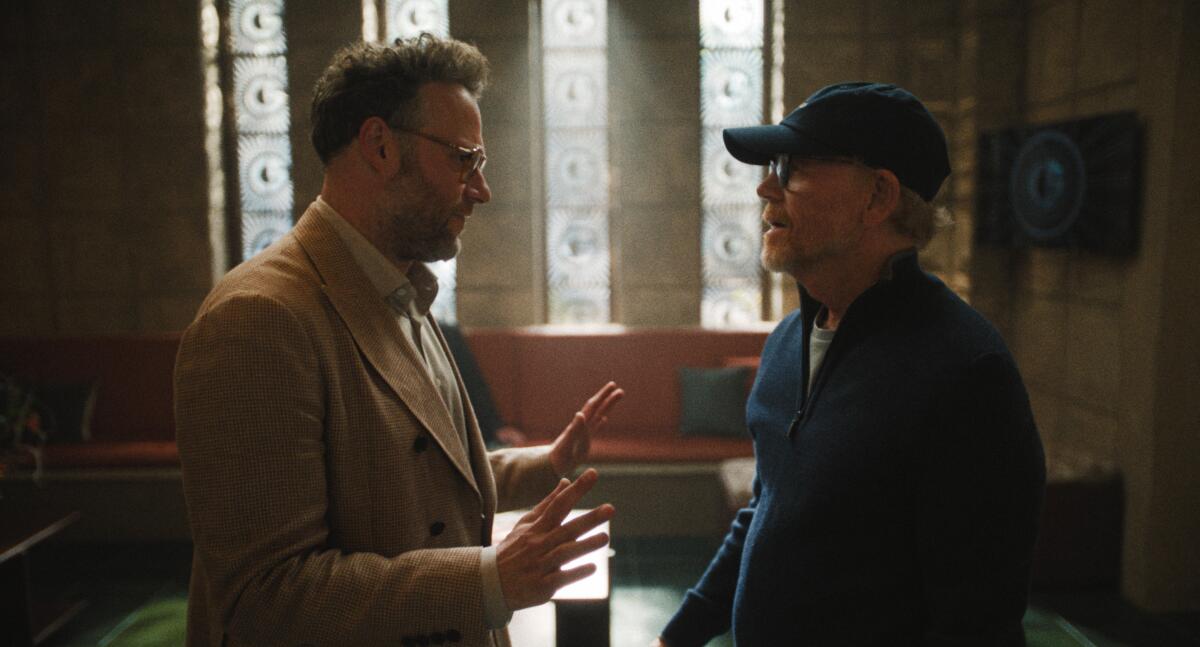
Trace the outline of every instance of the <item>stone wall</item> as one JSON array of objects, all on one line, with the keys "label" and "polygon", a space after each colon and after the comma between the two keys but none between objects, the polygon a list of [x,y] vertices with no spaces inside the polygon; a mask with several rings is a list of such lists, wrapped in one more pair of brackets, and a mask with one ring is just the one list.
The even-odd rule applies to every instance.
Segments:
[{"label": "stone wall", "polygon": [[323,167],[311,143],[310,134],[311,125],[310,109],[314,84],[336,51],[341,47],[362,38],[362,0],[286,0],[284,17],[288,44],[288,64],[292,157],[293,161],[292,178],[294,185],[294,216],[298,219],[320,192],[323,178]]},{"label": "stone wall", "polygon": [[199,12],[195,3],[161,3],[146,0],[115,3],[38,2],[0,4],[0,199],[5,203],[0,218],[0,334],[75,333],[178,329],[189,321],[210,284]]},{"label": "stone wall", "polygon": [[461,323],[476,326],[514,326],[541,323],[545,316],[544,297],[543,214],[536,149],[542,143],[533,127],[535,107],[540,100],[537,68],[530,69],[530,47],[537,34],[531,31],[528,3],[518,0],[499,0],[486,5],[472,0],[450,1],[450,35],[477,44],[492,64],[492,81],[480,103],[483,120],[483,133],[489,157],[485,173],[493,194],[491,203],[477,208],[462,237],[462,251],[458,258],[458,315]]},{"label": "stone wall", "polygon": [[[1017,125],[1046,123],[1126,110],[1137,110],[1146,128],[1140,249],[1134,258],[1118,259],[1078,250],[976,248],[970,260],[971,296],[976,306],[1001,327],[1020,365],[1049,456],[1069,461],[1084,461],[1117,468],[1126,480],[1126,514],[1122,589],[1133,602],[1154,609],[1200,608],[1200,560],[1189,547],[1200,541],[1200,491],[1193,458],[1200,454],[1195,399],[1180,392],[1200,384],[1195,363],[1178,360],[1181,351],[1195,358],[1194,327],[1200,315],[1195,296],[1196,257],[1183,250],[1195,248],[1196,231],[1192,180],[1179,169],[1196,167],[1196,149],[1180,143],[1195,140],[1196,75],[1185,54],[1200,29],[1194,5],[1186,2],[1139,3],[1133,0],[1042,0],[1029,3],[969,2],[962,29],[964,84],[959,102],[978,132]],[[965,132],[959,155],[969,154],[975,138]]]}]

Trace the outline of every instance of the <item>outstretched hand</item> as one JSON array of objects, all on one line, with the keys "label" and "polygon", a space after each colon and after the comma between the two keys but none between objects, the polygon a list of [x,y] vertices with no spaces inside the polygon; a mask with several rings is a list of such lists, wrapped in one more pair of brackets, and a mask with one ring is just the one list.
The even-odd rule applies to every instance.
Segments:
[{"label": "outstretched hand", "polygon": [[595,564],[586,564],[567,570],[561,569],[564,565],[606,545],[609,539],[606,533],[598,533],[579,539],[584,534],[612,518],[615,509],[609,504],[604,504],[566,523],[562,522],[574,506],[590,490],[597,480],[596,470],[588,469],[573,484],[562,478],[557,487],[533,509],[522,517],[511,532],[497,547],[497,568],[506,605],[513,611],[546,603],[562,587],[591,575],[595,570]]},{"label": "outstretched hand", "polygon": [[555,473],[562,475],[568,475],[587,459],[590,450],[591,434],[599,430],[607,421],[609,411],[624,397],[625,392],[613,382],[608,382],[596,394],[592,396],[576,414],[572,420],[553,442],[550,452],[550,460]]}]

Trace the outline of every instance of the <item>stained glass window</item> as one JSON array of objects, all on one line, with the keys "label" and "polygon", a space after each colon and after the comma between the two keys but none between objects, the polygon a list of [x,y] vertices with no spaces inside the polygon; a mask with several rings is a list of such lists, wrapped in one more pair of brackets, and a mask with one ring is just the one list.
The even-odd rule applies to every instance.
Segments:
[{"label": "stained glass window", "polygon": [[605,0],[545,0],[542,5],[544,150],[547,217],[546,238],[549,319],[550,323],[604,323],[610,321],[610,252],[608,222],[609,194],[607,111],[607,21]]},{"label": "stained glass window", "polygon": [[391,42],[398,38],[411,38],[426,32],[442,37],[449,36],[448,0],[386,0],[386,24],[387,42]]},{"label": "stained glass window", "polygon": [[283,0],[231,0],[230,19],[232,35],[234,110],[236,127],[242,234],[242,258],[249,258],[269,245],[292,227],[293,187],[291,176],[292,161],[289,134],[290,121],[286,56],[287,47],[283,21]]},{"label": "stained glass window", "polygon": [[228,270],[228,250],[226,234],[226,223],[225,176],[222,163],[222,134],[224,119],[224,95],[220,81],[219,55],[220,51],[220,16],[214,0],[203,0],[201,7],[201,35],[205,92],[205,146],[209,184],[209,209],[208,218],[210,247],[213,251],[212,266],[214,283]]},{"label": "stained glass window", "polygon": [[724,148],[721,132],[724,128],[761,124],[764,116],[763,93],[764,0],[700,0],[702,164],[702,275],[701,324],[707,327],[735,327],[760,321],[762,317],[762,272],[759,261],[761,204],[754,191],[761,178],[761,169],[735,161]]}]

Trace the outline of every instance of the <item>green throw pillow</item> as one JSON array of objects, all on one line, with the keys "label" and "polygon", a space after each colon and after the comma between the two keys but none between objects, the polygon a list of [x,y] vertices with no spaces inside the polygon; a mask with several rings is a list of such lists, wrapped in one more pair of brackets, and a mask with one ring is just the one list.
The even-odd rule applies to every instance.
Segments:
[{"label": "green throw pillow", "polygon": [[693,368],[683,367],[678,370],[681,396],[681,433],[686,436],[746,437],[745,408],[747,397],[747,382],[750,368],[744,367],[714,368]]}]

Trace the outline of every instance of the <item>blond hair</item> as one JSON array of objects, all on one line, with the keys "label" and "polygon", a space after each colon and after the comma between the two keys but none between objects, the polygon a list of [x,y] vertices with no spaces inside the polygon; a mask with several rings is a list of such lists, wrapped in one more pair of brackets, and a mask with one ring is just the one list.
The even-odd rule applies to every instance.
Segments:
[{"label": "blond hair", "polygon": [[938,229],[948,226],[953,223],[945,209],[939,208],[924,199],[913,190],[901,185],[898,206],[889,219],[896,232],[912,239],[918,248],[923,248],[932,240]]}]

